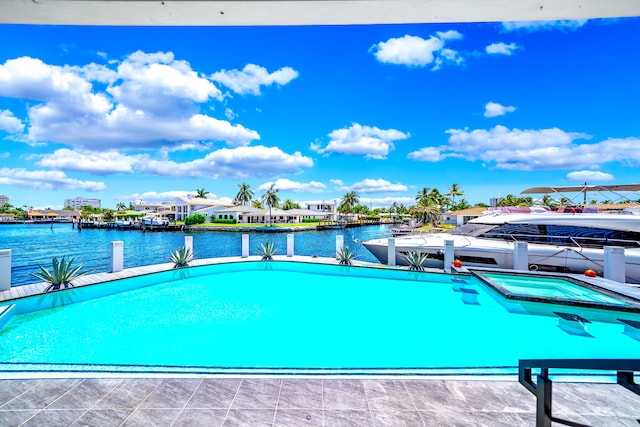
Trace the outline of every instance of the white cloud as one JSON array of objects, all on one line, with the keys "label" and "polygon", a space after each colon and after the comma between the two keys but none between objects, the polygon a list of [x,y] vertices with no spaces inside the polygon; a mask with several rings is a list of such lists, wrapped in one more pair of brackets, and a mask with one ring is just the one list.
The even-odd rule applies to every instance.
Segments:
[{"label": "white cloud", "polygon": [[[193,191],[176,190],[172,191],[158,192],[152,191],[118,196],[113,199],[118,200],[135,201],[156,202],[169,202],[176,198],[181,197],[186,198],[194,193]],[[218,198],[215,194],[207,194],[207,199],[220,201],[222,203],[232,203],[231,199],[227,197]]]},{"label": "white cloud", "polygon": [[571,181],[589,182],[604,181],[611,181],[616,178],[611,174],[599,171],[587,170],[582,170],[580,171],[575,171],[567,174],[566,178]]},{"label": "white cloud", "polygon": [[[640,165],[640,138],[633,137],[622,139],[611,138],[600,142],[578,143],[582,139],[590,139],[589,135],[564,131],[557,128],[534,130],[509,129],[503,126],[497,126],[489,130],[479,129],[470,131],[466,129],[451,129],[446,132],[450,135],[447,144],[437,148],[440,158],[455,157],[492,164],[498,169],[525,170],[570,169],[584,168],[593,169],[600,165],[611,162],[622,162],[628,165]],[[419,151],[412,155],[415,160],[432,161],[429,157],[420,158]]]},{"label": "white cloud", "polygon": [[398,205],[402,204],[406,206],[415,205],[415,199],[411,197],[394,197],[378,198],[374,198],[360,197],[360,204],[371,207],[375,208],[380,207],[390,207],[394,202]]},{"label": "white cloud", "polygon": [[329,182],[337,186],[343,186],[344,184],[342,180],[338,179],[330,179]]},{"label": "white cloud", "polygon": [[410,153],[406,156],[410,159],[419,161],[432,162],[434,163],[442,160],[447,157],[442,155],[439,148],[435,147],[425,147]]},{"label": "white cloud", "polygon": [[31,171],[21,168],[0,168],[0,184],[13,186],[23,188],[43,190],[58,190],[62,189],[73,190],[84,190],[92,192],[101,191],[106,189],[106,185],[102,182],[88,181],[83,181],[67,177],[64,172],[58,171]]},{"label": "white cloud", "polygon": [[312,181],[307,183],[303,183],[289,180],[290,179],[279,179],[274,182],[268,182],[263,184],[258,187],[258,190],[265,191],[269,189],[272,184],[275,184],[276,188],[282,191],[301,192],[319,193],[324,191],[327,187],[321,183],[316,181]]},{"label": "white cloud", "polygon": [[557,30],[555,29],[572,31],[580,28],[586,24],[589,21],[585,19],[583,20],[570,20],[540,21],[520,21],[502,22],[502,29],[507,32],[514,31],[526,31],[531,32],[540,31]]},{"label": "white cloud", "polygon": [[269,178],[279,175],[286,174],[299,173],[305,168],[313,166],[313,160],[297,152],[289,154],[276,147],[254,146],[232,148],[224,148],[210,153],[203,158],[181,163],[169,160],[158,160],[152,159],[147,156],[140,156],[135,168],[139,171],[164,176],[197,177],[225,178],[232,179],[252,177],[263,178]]},{"label": "white cloud", "polygon": [[504,115],[507,113],[515,111],[517,107],[511,106],[504,106],[498,103],[492,102],[488,102],[485,107],[484,117],[495,117]]},{"label": "white cloud", "polygon": [[400,140],[407,139],[410,135],[394,129],[383,130],[376,127],[363,126],[357,123],[350,126],[352,127],[335,130],[328,135],[331,139],[327,146],[323,148],[318,144],[312,146],[311,148],[322,154],[338,153],[350,155],[363,155],[367,158],[378,159],[385,159],[389,152],[394,147],[393,142]]},{"label": "white cloud", "polygon": [[9,133],[21,133],[24,129],[24,125],[19,119],[15,117],[11,111],[7,110],[0,110],[0,131],[5,131]]},{"label": "white cloud", "polygon": [[2,159],[10,157],[10,152],[0,152],[0,159]]},{"label": "white cloud", "polygon": [[407,186],[399,183],[394,184],[384,179],[372,179],[368,178],[349,186],[344,186],[338,189],[344,191],[356,191],[362,193],[380,193],[403,192],[408,190]]},{"label": "white cloud", "polygon": [[[201,141],[224,141],[233,146],[245,145],[260,138],[256,131],[199,113],[199,104],[222,99],[221,93],[212,82],[192,70],[187,62],[175,60],[171,52],[145,53],[136,51],[120,63],[109,65],[115,69],[101,65],[91,64],[84,66],[53,66],[35,58],[25,57],[11,59],[0,65],[0,96],[35,101],[24,121],[29,123],[28,136],[31,143],[52,141],[89,149],[93,147],[126,148],[157,148]],[[92,82],[109,83],[106,91],[97,91]]]},{"label": "white cloud", "polygon": [[451,30],[446,32],[438,32],[437,36],[431,36],[428,40],[418,36],[406,35],[400,38],[392,38],[374,45],[370,49],[379,62],[416,67],[424,67],[428,65],[433,64],[432,70],[436,70],[445,64],[450,64],[459,65],[465,60],[455,51],[444,47],[447,41],[461,39],[462,35],[456,31]]},{"label": "white cloud", "polygon": [[497,43],[493,43],[487,46],[486,46],[485,50],[487,54],[500,54],[510,56],[515,50],[519,48],[519,47],[516,43],[512,43],[508,44],[501,42]]},{"label": "white cloud", "polygon": [[269,86],[273,85],[282,86],[287,84],[299,76],[298,72],[290,67],[283,67],[271,73],[268,72],[266,68],[253,64],[248,64],[241,70],[223,70],[213,73],[209,78],[228,87],[234,92],[243,95],[249,94],[256,95],[260,95],[261,86]]},{"label": "white cloud", "polygon": [[38,165],[58,170],[87,172],[98,175],[105,175],[117,173],[134,173],[133,165],[138,162],[138,158],[134,156],[127,156],[113,150],[105,151],[74,151],[64,148],[56,150],[53,154],[44,155],[37,163]]}]

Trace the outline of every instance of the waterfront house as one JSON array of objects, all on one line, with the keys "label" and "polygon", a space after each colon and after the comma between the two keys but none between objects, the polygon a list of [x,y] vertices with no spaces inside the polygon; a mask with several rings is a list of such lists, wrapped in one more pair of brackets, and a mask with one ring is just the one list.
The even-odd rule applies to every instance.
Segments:
[{"label": "waterfront house", "polygon": [[79,220],[81,214],[77,211],[71,210],[54,210],[48,209],[46,210],[30,210],[27,212],[26,219],[36,222],[71,222]]},{"label": "waterfront house", "polygon": [[476,206],[465,209],[456,211],[451,211],[441,215],[441,222],[445,224],[450,224],[460,226],[465,224],[472,219],[482,216],[487,209],[486,207],[479,207]]},{"label": "waterfront house", "polygon": [[4,213],[0,214],[0,223],[15,223],[15,215],[10,213]]},{"label": "waterfront house", "polygon": [[192,197],[178,197],[173,200],[170,205],[172,210],[175,215],[175,221],[184,221],[184,218],[202,209],[215,207],[220,208],[224,208],[232,206],[230,203],[224,203],[218,200]]},{"label": "waterfront house", "polygon": [[324,213],[329,215],[324,218],[329,221],[334,221],[337,219],[336,210],[336,203],[332,202],[320,201],[310,201],[305,203],[308,210]]},{"label": "waterfront house", "polygon": [[[207,217],[207,222],[213,222],[216,220],[235,220],[236,223],[245,224],[270,224],[269,209],[261,209],[248,206],[233,206],[225,208],[215,207],[204,208],[193,212],[202,214]],[[298,209],[284,210],[272,207],[271,212],[272,223],[302,223],[306,219],[315,219],[319,220],[326,219],[330,214],[326,212],[321,212],[305,209]]]}]

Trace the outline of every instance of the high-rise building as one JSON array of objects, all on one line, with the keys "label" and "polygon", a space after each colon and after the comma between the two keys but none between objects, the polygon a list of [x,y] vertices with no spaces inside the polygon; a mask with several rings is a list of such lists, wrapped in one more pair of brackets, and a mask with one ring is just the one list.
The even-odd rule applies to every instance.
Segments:
[{"label": "high-rise building", "polygon": [[8,196],[0,195],[0,206],[2,206],[9,203],[9,198]]},{"label": "high-rise building", "polygon": [[84,206],[90,206],[96,208],[101,208],[101,199],[90,199],[81,197],[77,197],[73,199],[65,199],[64,204],[65,208],[70,206],[75,210],[80,210]]}]

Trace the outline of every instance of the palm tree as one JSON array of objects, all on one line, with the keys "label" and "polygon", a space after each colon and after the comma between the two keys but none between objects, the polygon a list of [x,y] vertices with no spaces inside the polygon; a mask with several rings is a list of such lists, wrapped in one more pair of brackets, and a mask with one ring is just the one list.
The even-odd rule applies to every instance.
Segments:
[{"label": "palm tree", "polygon": [[201,189],[197,189],[196,192],[196,198],[207,198],[207,194],[211,193],[207,191],[203,188]]},{"label": "palm tree", "polygon": [[116,204],[116,210],[119,212],[123,211],[127,209],[126,205],[122,202],[120,202]]},{"label": "palm tree", "polygon": [[445,196],[450,196],[452,199],[452,207],[455,207],[455,197],[458,196],[464,196],[465,194],[464,192],[460,190],[460,187],[456,182],[449,187],[449,192],[445,194],[447,195]]},{"label": "palm tree", "polygon": [[300,205],[296,203],[289,199],[286,199],[282,206],[283,211],[284,210],[299,209],[300,207]]},{"label": "palm tree", "polygon": [[425,198],[416,204],[412,209],[415,216],[420,217],[423,223],[430,221],[434,228],[437,224],[437,219],[440,212],[440,206],[428,198]]},{"label": "palm tree", "polygon": [[277,195],[278,190],[275,186],[275,184],[271,184],[270,188],[267,191],[262,197],[262,202],[268,206],[269,210],[269,216],[270,226],[272,226],[272,220],[271,211],[272,207],[277,207],[280,201],[279,197]]},{"label": "palm tree", "polygon": [[246,206],[252,200],[254,193],[250,189],[250,185],[243,182],[244,183],[238,184],[239,190],[234,199],[234,204]]},{"label": "palm tree", "polygon": [[264,209],[264,207],[260,200],[252,200],[251,202],[251,206],[254,208],[259,209]]},{"label": "palm tree", "polygon": [[416,202],[420,202],[422,200],[428,198],[429,194],[429,189],[426,187],[423,188],[423,189],[418,192],[415,198]]},{"label": "palm tree", "polygon": [[394,218],[395,218],[398,212],[398,206],[397,202],[393,202],[390,206],[389,211],[391,217]]},{"label": "palm tree", "polygon": [[337,209],[340,213],[344,214],[352,212],[355,206],[359,204],[359,194],[354,190],[349,192],[344,195],[340,204]]}]

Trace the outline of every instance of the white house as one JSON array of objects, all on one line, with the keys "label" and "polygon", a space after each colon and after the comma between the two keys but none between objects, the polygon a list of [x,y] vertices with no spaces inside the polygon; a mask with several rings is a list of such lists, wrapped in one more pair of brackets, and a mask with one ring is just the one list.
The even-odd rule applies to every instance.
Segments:
[{"label": "white house", "polygon": [[[270,224],[269,209],[260,209],[248,206],[233,206],[228,208],[220,207],[209,207],[200,209],[194,212],[202,214],[206,216],[208,222],[212,222],[216,219],[223,220],[234,220],[238,223],[245,224]],[[306,209],[297,209],[285,210],[272,208],[271,213],[272,223],[302,223],[306,219],[324,219],[328,217],[328,213],[315,211]]]},{"label": "white house", "polygon": [[171,209],[175,214],[175,221],[183,221],[185,217],[205,208],[217,208],[222,209],[231,206],[230,204],[226,204],[217,200],[203,198],[189,197],[178,197],[171,202]]},{"label": "white house", "polygon": [[325,218],[328,220],[336,220],[337,216],[336,206],[336,202],[316,201],[305,202],[308,210],[325,213],[329,215]]}]

